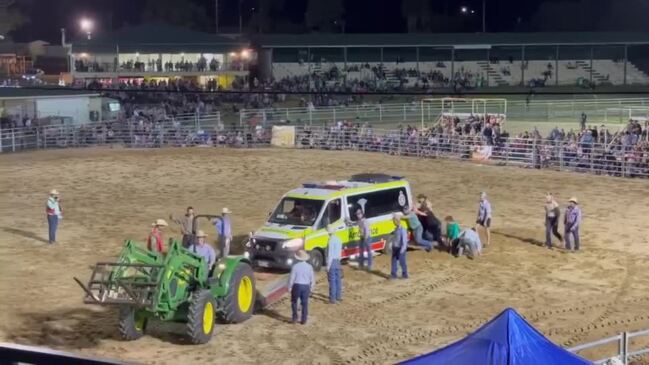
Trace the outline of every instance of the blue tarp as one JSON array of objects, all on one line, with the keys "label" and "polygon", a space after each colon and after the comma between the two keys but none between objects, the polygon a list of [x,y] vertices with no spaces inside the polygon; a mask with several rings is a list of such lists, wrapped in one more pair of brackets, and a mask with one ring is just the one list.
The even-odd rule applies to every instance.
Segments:
[{"label": "blue tarp", "polygon": [[465,338],[436,351],[402,362],[401,364],[414,365],[551,365],[584,365],[592,363],[554,344],[545,337],[520,316],[514,309],[508,308],[486,324]]}]

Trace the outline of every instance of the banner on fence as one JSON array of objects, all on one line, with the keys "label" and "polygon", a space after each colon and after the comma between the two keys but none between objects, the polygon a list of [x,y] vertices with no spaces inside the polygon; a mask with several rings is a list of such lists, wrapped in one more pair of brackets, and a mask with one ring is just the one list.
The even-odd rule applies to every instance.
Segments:
[{"label": "banner on fence", "polygon": [[277,147],[295,147],[295,126],[272,126],[272,132],[271,145]]}]

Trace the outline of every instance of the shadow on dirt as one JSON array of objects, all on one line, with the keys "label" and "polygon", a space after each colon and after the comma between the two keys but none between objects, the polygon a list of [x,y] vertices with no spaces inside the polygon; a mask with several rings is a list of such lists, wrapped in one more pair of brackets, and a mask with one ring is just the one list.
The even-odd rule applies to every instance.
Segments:
[{"label": "shadow on dirt", "polygon": [[48,240],[40,236],[33,232],[14,228],[6,227],[0,227],[0,230],[10,234],[21,236],[25,238],[26,238],[44,243],[49,243]]}]

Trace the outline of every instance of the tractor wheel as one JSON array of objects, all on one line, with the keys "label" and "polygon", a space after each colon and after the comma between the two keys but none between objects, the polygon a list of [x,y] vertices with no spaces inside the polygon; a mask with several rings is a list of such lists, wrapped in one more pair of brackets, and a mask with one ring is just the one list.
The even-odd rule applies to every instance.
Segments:
[{"label": "tractor wheel", "polygon": [[309,262],[313,268],[314,272],[319,272],[322,268],[324,265],[324,256],[322,252],[318,249],[313,249],[313,250],[309,252],[310,256]]},{"label": "tractor wheel", "polygon": [[122,306],[119,311],[119,331],[122,338],[127,341],[131,341],[136,340],[143,336],[146,326],[148,322],[148,318],[143,314],[135,310],[135,308],[128,306]]},{"label": "tractor wheel", "polygon": [[212,336],[215,324],[217,304],[212,294],[209,290],[199,290],[193,294],[190,303],[187,316],[187,334],[193,344],[203,344],[209,342]]},{"label": "tractor wheel", "polygon": [[239,262],[230,279],[229,289],[223,301],[223,307],[222,314],[223,320],[227,323],[239,323],[243,322],[251,317],[255,308],[256,291],[255,280],[252,268],[248,263]]}]

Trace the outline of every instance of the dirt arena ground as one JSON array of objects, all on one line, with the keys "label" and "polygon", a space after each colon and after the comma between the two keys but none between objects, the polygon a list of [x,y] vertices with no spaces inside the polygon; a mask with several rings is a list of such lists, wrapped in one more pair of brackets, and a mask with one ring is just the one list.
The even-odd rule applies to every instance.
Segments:
[{"label": "dirt arena ground", "polygon": [[[625,331],[649,328],[649,292],[648,247],[649,181],[622,179],[389,156],[378,154],[314,151],[199,149],[137,150],[99,149],[51,151],[0,156],[0,341],[46,346],[76,352],[151,364],[211,363],[230,364],[388,364],[431,350],[464,336],[509,305],[515,308],[553,341],[570,346]],[[302,182],[347,177],[354,173],[380,171],[407,176],[416,191],[432,196],[437,216],[455,215],[463,225],[473,224],[479,191],[488,190],[494,209],[494,242],[478,260],[455,258],[440,252],[409,252],[410,280],[389,282],[383,276],[359,272],[346,265],[344,269],[344,303],[336,306],[325,305],[327,286],[322,273],[312,302],[310,322],[306,326],[290,325],[290,306],[286,299],[241,325],[220,325],[211,343],[197,347],[184,344],[180,335],[183,326],[155,325],[150,334],[135,342],[119,341],[114,310],[82,305],[82,293],[72,279],[74,275],[86,281],[93,263],[114,258],[125,238],[145,239],[151,221],[173,212],[179,215],[188,204],[203,213],[218,212],[224,205],[234,210],[234,231],[240,236],[260,225],[281,194]],[[543,248],[543,199],[546,191],[553,191],[563,206],[570,195],[578,195],[584,212],[583,253],[573,254]],[[58,246],[48,247],[44,207],[46,194],[52,187],[61,191],[64,213]],[[377,267],[383,274],[390,272],[387,257],[377,257]]]}]

